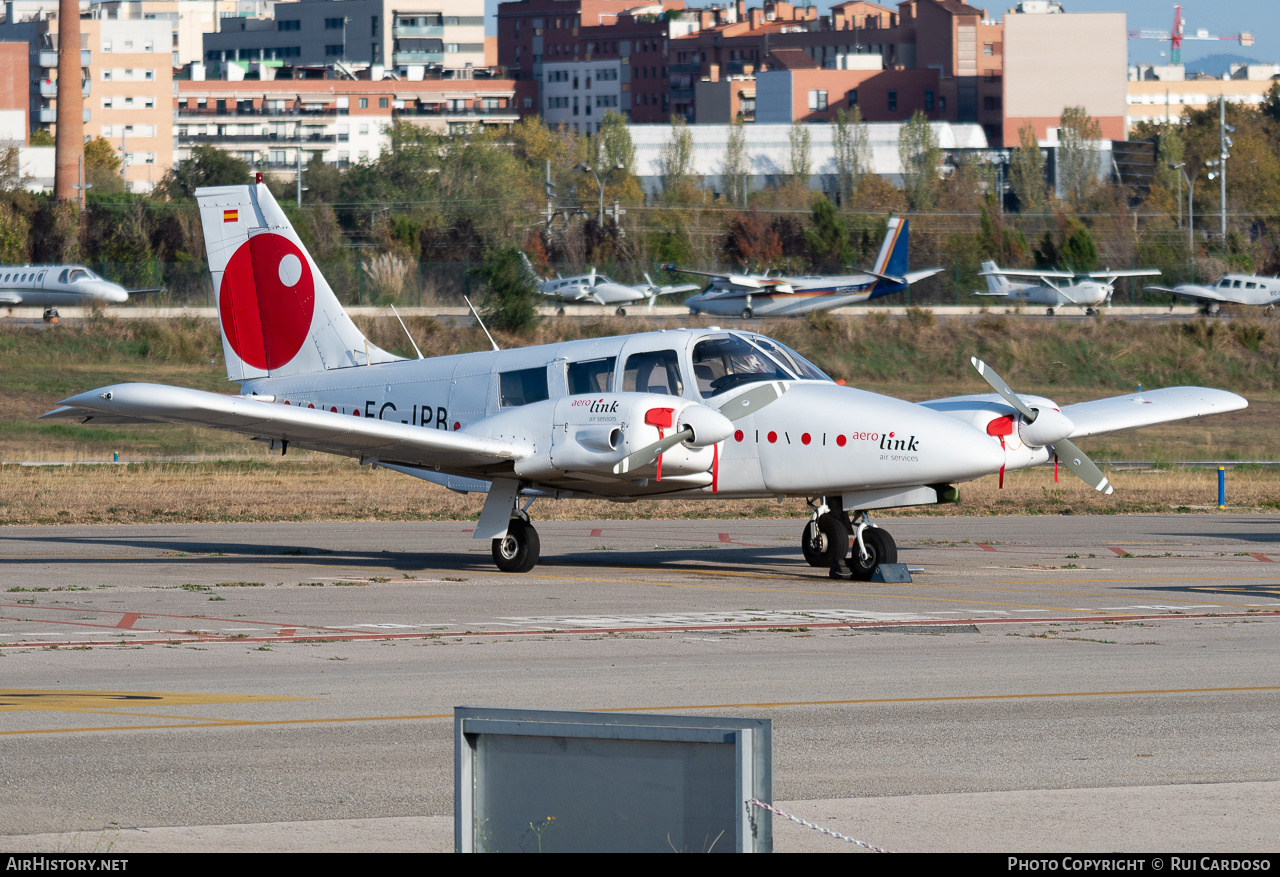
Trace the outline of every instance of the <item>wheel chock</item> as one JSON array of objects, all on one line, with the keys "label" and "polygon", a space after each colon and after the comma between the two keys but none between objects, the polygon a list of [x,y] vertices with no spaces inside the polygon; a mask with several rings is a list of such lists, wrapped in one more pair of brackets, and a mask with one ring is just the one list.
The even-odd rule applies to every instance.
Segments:
[{"label": "wheel chock", "polygon": [[871,582],[886,583],[912,583],[913,581],[906,565],[901,563],[883,563],[877,565],[870,579]]}]

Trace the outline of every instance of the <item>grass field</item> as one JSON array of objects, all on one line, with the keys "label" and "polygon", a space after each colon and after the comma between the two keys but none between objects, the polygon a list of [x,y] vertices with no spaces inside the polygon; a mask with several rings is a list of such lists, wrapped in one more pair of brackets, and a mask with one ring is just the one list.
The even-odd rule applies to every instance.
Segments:
[{"label": "grass field", "polygon": [[[85,427],[36,420],[61,398],[121,380],[169,383],[226,393],[237,388],[226,380],[217,328],[211,320],[121,321],[100,317],[82,325],[30,328],[0,326],[0,461],[105,462],[117,453],[126,466],[0,467],[0,519],[7,523],[473,518],[481,502],[393,473],[359,468],[353,461],[295,453],[280,461],[261,444],[207,430],[162,426]],[[1199,384],[1233,390],[1251,400],[1246,411],[1081,441],[1095,461],[1149,460],[1164,468],[1177,461],[1280,459],[1280,322],[1253,318],[1183,323],[1100,322],[1056,323],[1010,315],[984,317],[975,322],[937,320],[921,310],[899,320],[881,316],[765,322],[758,330],[777,337],[851,385],[915,400],[988,390],[967,362],[970,354],[985,358],[1019,391],[1045,394],[1063,403],[1168,385]],[[1117,495],[1102,498],[1067,474],[1054,485],[1051,468],[1010,474],[1002,492],[991,478],[961,487],[961,504],[899,513],[1117,513],[1215,506],[1216,469],[1111,473]],[[539,506],[543,518],[756,516],[799,515],[805,507],[797,500],[783,503],[658,501],[626,505],[582,500]],[[480,331],[417,318],[408,325],[427,356],[486,349],[489,344]],[[1230,472],[1230,507],[1274,510],[1280,497],[1280,473],[1248,466]],[[500,339],[504,346],[643,331],[644,320],[608,318],[595,322],[549,320],[529,339]],[[367,320],[361,326],[378,345],[412,355],[402,331],[393,319]]]}]

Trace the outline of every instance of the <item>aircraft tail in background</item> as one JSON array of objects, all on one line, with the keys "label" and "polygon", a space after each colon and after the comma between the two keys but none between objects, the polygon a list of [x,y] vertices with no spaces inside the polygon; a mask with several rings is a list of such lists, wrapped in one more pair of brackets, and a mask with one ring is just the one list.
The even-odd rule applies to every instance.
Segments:
[{"label": "aircraft tail in background", "polygon": [[265,184],[203,188],[196,191],[217,307],[229,380],[237,381],[313,373],[400,359],[370,343],[353,323]]}]

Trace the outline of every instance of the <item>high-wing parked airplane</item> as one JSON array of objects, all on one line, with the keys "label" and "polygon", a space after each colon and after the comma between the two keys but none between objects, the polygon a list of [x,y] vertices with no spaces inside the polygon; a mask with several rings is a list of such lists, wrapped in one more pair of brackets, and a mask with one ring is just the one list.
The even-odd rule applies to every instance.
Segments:
[{"label": "high-wing parked airplane", "polygon": [[795,315],[847,306],[905,290],[910,284],[938,273],[940,268],[908,272],[908,219],[890,218],[887,232],[873,270],[850,275],[777,277],[755,274],[720,274],[680,268],[670,264],[662,266],[667,270],[708,277],[710,282],[702,293],[686,299],[685,304],[694,313],[741,317]]},{"label": "high-wing parked airplane", "polygon": [[1017,396],[982,363],[974,363],[997,393],[940,399],[918,404],[839,385],[794,350],[757,333],[716,329],[679,329],[409,361],[373,346],[351,321],[265,185],[197,190],[230,380],[241,384],[240,396],[146,383],[117,384],[76,395],[43,417],[90,423],[170,422],[222,429],[269,442],[283,453],[292,447],[343,455],[461,491],[488,494],[473,538],[491,540],[493,559],[501,571],[529,571],[539,558],[539,538],[520,499],[597,497],[626,502],[641,498],[808,498],[814,512],[804,531],[803,553],[814,566],[847,563],[856,577],[869,579],[878,564],[897,560],[893,537],[869,521],[868,510],[956,501],[955,483],[1057,460],[1099,490],[1111,492],[1105,476],[1073,442],[1074,438],[1243,408],[1247,401],[1226,391],[1191,387],[1169,388],[1060,407],[1041,396]]},{"label": "high-wing parked airplane", "polygon": [[[1056,308],[1069,305],[1083,308],[1087,316],[1095,316],[1097,306],[1110,303],[1116,279],[1121,277],[1154,276],[1161,274],[1160,270],[1148,269],[1079,273],[1052,271],[1001,269],[992,261],[983,261],[981,274],[987,277],[988,292],[974,292],[973,295],[1001,297],[1030,304],[1046,305],[1046,315],[1053,316]],[[1007,277],[1028,277],[1037,279],[1039,283],[1010,282]]]},{"label": "high-wing parked airplane", "polygon": [[[44,320],[54,321],[59,317],[57,307],[103,303],[124,303],[131,292],[120,285],[102,278],[84,266],[76,265],[24,265],[0,267],[0,307],[28,306],[45,308]],[[152,292],[158,290],[133,290],[132,292]]]},{"label": "high-wing parked airplane", "polygon": [[1270,312],[1280,300],[1280,278],[1238,274],[1226,274],[1213,286],[1184,284],[1173,287],[1155,285],[1145,286],[1144,290],[1166,293],[1175,298],[1183,298],[1199,304],[1203,313],[1207,315],[1217,314],[1221,304],[1236,304],[1265,306]]},{"label": "high-wing parked airplane", "polygon": [[663,286],[656,285],[646,273],[646,285],[630,286],[616,282],[592,269],[589,274],[568,277],[540,278],[526,256],[522,254],[526,270],[532,275],[541,294],[555,300],[572,304],[593,304],[616,307],[615,313],[620,316],[626,316],[625,306],[648,300],[650,309],[654,306],[657,297],[697,289],[697,285]]}]

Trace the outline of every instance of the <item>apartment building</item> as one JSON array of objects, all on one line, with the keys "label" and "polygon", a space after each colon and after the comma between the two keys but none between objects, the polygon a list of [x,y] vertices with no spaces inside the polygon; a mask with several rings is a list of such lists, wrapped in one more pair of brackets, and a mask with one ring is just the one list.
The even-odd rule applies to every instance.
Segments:
[{"label": "apartment building", "polygon": [[[82,16],[78,23],[81,36],[82,87],[86,137],[103,137],[121,152],[125,181],[130,191],[147,192],[158,182],[173,160],[171,28],[167,20],[120,21]],[[29,86],[29,119],[31,126],[55,131],[57,90],[57,37],[59,25],[57,15],[30,21],[0,24],[0,41],[19,41],[27,45],[26,69]]]},{"label": "apartment building", "polygon": [[206,34],[217,32],[219,20],[226,19],[264,18],[269,16],[276,0],[98,0],[93,7],[97,16],[108,20],[135,21],[168,21],[172,30],[173,67],[178,67],[202,60],[204,54],[203,39]]},{"label": "apartment building", "polygon": [[1151,66],[1130,68],[1127,86],[1128,124],[1130,128],[1139,122],[1178,123],[1185,109],[1203,110],[1225,98],[1228,102],[1256,107],[1262,104],[1276,79],[1280,78],[1280,65],[1270,64],[1232,65],[1226,77],[1220,79],[1205,75],[1187,77],[1183,65]]},{"label": "apartment building", "polygon": [[219,32],[203,36],[204,60],[214,71],[229,63],[315,66],[344,63],[400,68],[411,78],[421,78],[425,73],[441,73],[485,68],[484,0],[315,0],[275,3],[272,18],[221,19]]},{"label": "apartment building", "polygon": [[336,168],[376,158],[389,144],[387,128],[398,119],[445,133],[482,126],[510,126],[519,119],[514,106],[514,83],[504,80],[437,79],[419,82],[358,80],[326,78],[301,79],[180,81],[174,102],[179,160],[188,156],[192,147],[205,144],[229,151],[256,167],[287,171],[316,157]]}]

